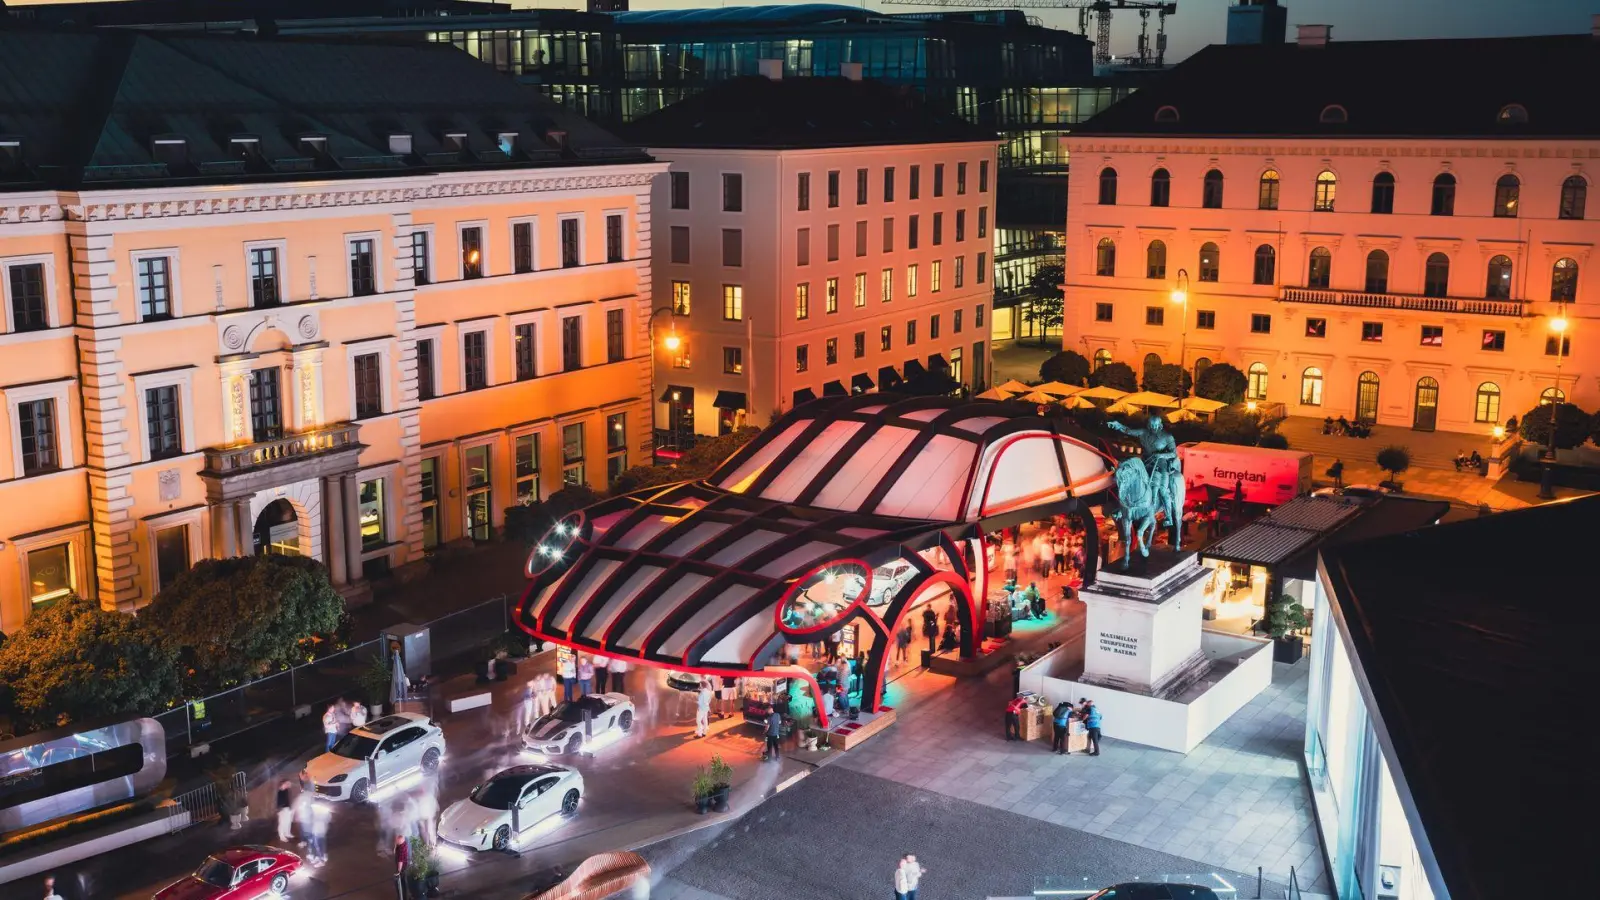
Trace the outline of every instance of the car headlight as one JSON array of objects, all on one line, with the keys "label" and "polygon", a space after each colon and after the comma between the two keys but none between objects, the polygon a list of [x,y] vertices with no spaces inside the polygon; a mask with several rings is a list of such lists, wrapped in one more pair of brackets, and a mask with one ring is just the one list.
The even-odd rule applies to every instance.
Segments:
[{"label": "car headlight", "polygon": [[326,784],[339,784],[345,782],[348,776],[347,774],[339,774],[327,780]]},{"label": "car headlight", "polygon": [[486,836],[488,832],[486,827],[478,827],[473,830],[472,835],[476,837],[481,837]]}]

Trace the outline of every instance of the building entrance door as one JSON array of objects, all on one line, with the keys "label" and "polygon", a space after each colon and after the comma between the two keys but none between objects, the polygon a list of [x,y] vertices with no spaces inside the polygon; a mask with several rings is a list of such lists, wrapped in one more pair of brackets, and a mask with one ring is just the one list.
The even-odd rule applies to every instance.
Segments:
[{"label": "building entrance door", "polygon": [[1431,377],[1423,377],[1417,382],[1413,429],[1421,431],[1435,431],[1439,390],[1438,382]]},{"label": "building entrance door", "polygon": [[273,554],[288,555],[304,555],[299,543],[299,526],[297,513],[288,500],[280,498],[268,505],[257,518],[253,531],[255,555]]},{"label": "building entrance door", "polygon": [[1355,415],[1356,422],[1371,423],[1376,421],[1379,393],[1379,378],[1374,372],[1366,371],[1359,376]]}]

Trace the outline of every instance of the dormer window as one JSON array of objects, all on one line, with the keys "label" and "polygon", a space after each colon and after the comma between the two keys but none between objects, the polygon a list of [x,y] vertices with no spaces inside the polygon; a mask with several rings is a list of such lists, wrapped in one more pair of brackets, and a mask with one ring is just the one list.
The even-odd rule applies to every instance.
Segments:
[{"label": "dormer window", "polygon": [[551,147],[558,149],[564,148],[566,144],[567,133],[564,131],[550,131],[546,133],[546,138]]},{"label": "dormer window", "polygon": [[388,148],[390,154],[399,155],[410,155],[413,151],[413,136],[408,133],[390,133],[388,137]]},{"label": "dormer window", "polygon": [[1159,122],[1178,122],[1180,119],[1178,110],[1174,106],[1167,105],[1159,107],[1154,116],[1154,121]]},{"label": "dormer window", "polygon": [[299,149],[308,156],[317,157],[325,156],[327,152],[327,137],[323,135],[304,135],[299,138]]},{"label": "dormer window", "polygon": [[1337,104],[1331,104],[1324,107],[1319,117],[1320,122],[1326,124],[1344,124],[1348,122],[1348,116],[1345,108]]},{"label": "dormer window", "polygon": [[245,135],[230,137],[229,144],[230,155],[235,158],[247,160],[260,160],[261,154],[260,137]]},{"label": "dormer window", "polygon": [[514,155],[518,135],[514,132],[502,132],[498,134],[497,141],[500,151],[508,156]]},{"label": "dormer window", "polygon": [[464,132],[452,132],[444,134],[444,146],[446,150],[454,152],[460,152],[467,149],[467,134]]},{"label": "dormer window", "polygon": [[1526,108],[1520,104],[1510,104],[1501,108],[1497,116],[1497,123],[1503,125],[1519,125],[1528,123],[1528,114]]},{"label": "dormer window", "polygon": [[173,138],[156,138],[152,140],[152,155],[157,161],[172,167],[185,165],[187,161],[187,142],[185,138],[177,137]]},{"label": "dormer window", "polygon": [[0,137],[0,172],[14,171],[22,168],[22,146],[20,138]]}]

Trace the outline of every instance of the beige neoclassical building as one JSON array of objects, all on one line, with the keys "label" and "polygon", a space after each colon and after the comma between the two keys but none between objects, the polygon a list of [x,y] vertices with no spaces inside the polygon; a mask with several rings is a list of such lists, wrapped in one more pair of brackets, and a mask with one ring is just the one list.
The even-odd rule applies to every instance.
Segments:
[{"label": "beige neoclassical building", "polygon": [[[322,560],[349,594],[360,594],[364,578],[411,562],[448,541],[490,540],[508,508],[575,482],[597,486],[648,454],[649,200],[656,165],[641,152],[449,49],[37,32],[0,34],[0,51],[32,77],[0,88],[0,633],[14,629],[33,609],[75,590],[111,607],[135,609],[198,559],[267,552],[301,553]],[[63,109],[96,110],[87,128],[66,128]]]},{"label": "beige neoclassical building", "polygon": [[[1592,409],[1600,402],[1600,285],[1591,269],[1600,223],[1591,189],[1600,172],[1600,120],[1592,105],[1573,103],[1567,89],[1600,75],[1600,44],[1588,35],[1498,39],[1343,43],[1308,25],[1298,44],[1208,47],[1163,79],[1097,117],[1069,137],[1074,169],[1069,195],[1065,345],[1099,362],[1181,362],[1192,371],[1225,361],[1248,373],[1250,399],[1283,403],[1291,415],[1339,416],[1419,429],[1483,433],[1555,395]],[[1448,90],[1424,73],[1450,72]]]}]

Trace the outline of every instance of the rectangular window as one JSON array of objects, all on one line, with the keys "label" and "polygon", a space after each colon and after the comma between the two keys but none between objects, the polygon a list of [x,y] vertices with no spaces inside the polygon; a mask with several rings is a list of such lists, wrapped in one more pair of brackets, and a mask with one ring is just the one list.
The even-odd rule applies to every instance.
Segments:
[{"label": "rectangular window", "polygon": [[880,297],[882,302],[891,302],[893,294],[893,269],[886,268],[881,271],[880,282]]},{"label": "rectangular window", "polygon": [[562,331],[562,359],[563,371],[573,371],[581,368],[583,364],[582,349],[582,325],[581,318],[577,316],[572,316],[562,319],[561,325]]},{"label": "rectangular window", "polygon": [[411,235],[411,250],[413,269],[413,283],[419,286],[431,283],[430,249],[429,242],[430,234],[426,231],[413,231]]},{"label": "rectangular window", "polygon": [[862,257],[867,255],[867,246],[868,224],[866,221],[857,221],[855,228],[855,257]]},{"label": "rectangular window", "polygon": [[914,250],[918,249],[919,241],[919,215],[912,215],[908,217],[907,250]]},{"label": "rectangular window", "polygon": [[913,263],[908,266],[907,271],[907,297],[916,297],[918,288],[918,264]]},{"label": "rectangular window", "polygon": [[830,170],[827,174],[827,189],[828,195],[827,202],[828,208],[837,208],[840,204],[840,172],[837,170]]},{"label": "rectangular window", "polygon": [[883,220],[882,248],[882,252],[886,254],[894,252],[894,220],[891,216]]},{"label": "rectangular window", "polygon": [[690,260],[690,229],[686,226],[671,226],[669,230],[669,262],[676,264],[688,264]]},{"label": "rectangular window", "polygon": [[828,338],[825,344],[825,365],[835,365],[838,361],[837,342],[837,338]]},{"label": "rectangular window", "polygon": [[417,389],[419,400],[433,399],[436,394],[435,356],[434,351],[435,343],[433,339],[421,339],[416,342],[416,357]]},{"label": "rectangular window", "polygon": [[981,160],[979,163],[979,174],[978,193],[984,193],[988,191],[988,182],[989,164],[987,160]]},{"label": "rectangular window", "polygon": [[905,342],[907,346],[915,345],[917,341],[917,320],[913,319],[906,322],[906,338]]},{"label": "rectangular window", "polygon": [[419,503],[422,519],[422,541],[425,549],[434,549],[440,542],[438,511],[438,476],[439,462],[437,457],[429,457],[421,460],[419,468],[420,472]]},{"label": "rectangular window", "polygon": [[362,551],[379,549],[387,544],[385,505],[385,480],[380,478],[358,483],[358,511]]},{"label": "rectangular window", "polygon": [[805,320],[809,318],[809,283],[800,283],[796,285],[795,304],[796,320]]},{"label": "rectangular window", "polygon": [[1164,308],[1156,306],[1146,308],[1146,324],[1149,325],[1159,326],[1164,325]]},{"label": "rectangular window", "polygon": [[934,340],[938,339],[940,335],[940,315],[935,314],[930,317],[929,339]]},{"label": "rectangular window", "polygon": [[1305,331],[1305,336],[1309,338],[1314,338],[1318,339],[1325,338],[1327,334],[1327,322],[1326,318],[1318,317],[1311,317],[1306,320]]},{"label": "rectangular window", "polygon": [[60,466],[55,403],[52,398],[17,403],[17,408],[19,436],[24,475],[30,475],[57,470]]},{"label": "rectangular window", "polygon": [[190,558],[188,532],[189,528],[186,524],[156,529],[154,542],[155,548],[158,589],[169,585],[190,568]]},{"label": "rectangular window", "polygon": [[739,347],[723,347],[723,374],[741,375],[744,373],[743,364],[743,349]]},{"label": "rectangular window", "polygon": [[136,273],[139,313],[140,321],[149,321],[169,319],[173,316],[171,284],[171,258],[161,256],[139,258],[136,263]]},{"label": "rectangular window", "polygon": [[810,246],[810,228],[801,228],[796,230],[796,266],[809,266]]},{"label": "rectangular window", "polygon": [[868,201],[868,170],[864,168],[856,169],[856,205],[865,205]]},{"label": "rectangular window", "polygon": [[[257,308],[278,306],[281,301],[279,282],[278,254],[276,248],[252,248],[249,253],[249,272],[253,306]],[[13,303],[16,306],[18,270],[26,267],[13,267],[12,271]],[[44,328],[42,316],[35,328]],[[21,317],[17,317],[18,322],[22,321]],[[16,330],[33,330],[20,328]],[[42,301],[40,308],[42,314]]]},{"label": "rectangular window", "polygon": [[981,240],[987,237],[987,230],[988,212],[987,207],[980,207],[978,211],[977,226],[977,238]]},{"label": "rectangular window", "polygon": [[723,185],[723,211],[728,212],[742,212],[742,175],[735,173],[724,173],[722,177]]},{"label": "rectangular window", "polygon": [[537,377],[537,332],[535,323],[521,323],[514,326],[513,333],[514,346],[513,350],[516,380],[523,381]]},{"label": "rectangular window", "polygon": [[580,221],[574,218],[562,219],[560,225],[561,254],[562,268],[578,267],[582,264],[581,249]]},{"label": "rectangular window", "polygon": [[967,177],[967,170],[968,164],[965,162],[958,162],[956,173],[956,191],[957,195],[963,195],[966,193]]},{"label": "rectangular window", "polygon": [[620,309],[606,311],[606,331],[607,363],[621,362],[625,357],[624,322],[624,311]]},{"label": "rectangular window", "polygon": [[488,386],[487,378],[486,341],[486,332],[481,331],[463,333],[463,356],[464,366],[463,389],[468,391],[482,389]]},{"label": "rectangular window", "polygon": [[890,351],[892,348],[892,330],[890,326],[885,325],[880,328],[880,351]]},{"label": "rectangular window", "polygon": [[623,261],[624,257],[623,224],[623,216],[619,214],[606,215],[606,257],[608,264]]},{"label": "rectangular window", "polygon": [[673,351],[672,358],[672,367],[679,369],[690,369],[692,365],[690,342],[687,338],[681,338],[677,350]]},{"label": "rectangular window", "polygon": [[894,192],[895,184],[894,179],[895,171],[894,167],[885,167],[883,177],[883,202],[889,203],[894,201]]},{"label": "rectangular window", "polygon": [[942,288],[941,282],[942,268],[942,261],[938,260],[933,260],[930,264],[930,288],[931,292],[936,293],[940,292]]},{"label": "rectangular window", "polygon": [[965,241],[965,210],[957,210],[955,214],[954,239],[957,243]]},{"label": "rectangular window", "polygon": [[1365,342],[1381,342],[1383,338],[1383,324],[1380,322],[1363,322],[1361,328],[1361,340]]},{"label": "rectangular window", "polygon": [[803,172],[797,174],[797,211],[808,211],[810,207],[810,173]]},{"label": "rectangular window", "polygon": [[909,167],[908,200],[918,200],[920,195],[920,166],[913,165]]},{"label": "rectangular window", "polygon": [[[980,328],[984,327],[986,306],[980,303],[975,309],[975,327]],[[981,354],[975,354],[981,359]]]},{"label": "rectangular window", "polygon": [[672,283],[672,315],[677,316],[687,316],[691,314],[692,306],[690,282],[675,280]]},{"label": "rectangular window", "polygon": [[742,267],[742,229],[722,229],[722,265],[726,267]]},{"label": "rectangular window", "polygon": [[534,271],[534,247],[533,222],[517,222],[512,225],[513,247],[513,273],[526,273]]},{"label": "rectangular window", "polygon": [[482,228],[474,226],[460,229],[460,234],[462,258],[462,277],[466,279],[474,279],[482,277],[484,273],[484,266],[482,240]]},{"label": "rectangular window", "polygon": [[865,331],[857,331],[853,337],[853,350],[854,358],[858,359],[864,357],[865,353]]},{"label": "rectangular window", "polygon": [[1215,311],[1207,310],[1198,310],[1196,328],[1199,330],[1215,330],[1216,316]]},{"label": "rectangular window", "polygon": [[804,373],[808,371],[809,365],[809,350],[808,345],[803,344],[796,347],[795,356],[795,371],[798,373]]},{"label": "rectangular window", "polygon": [[1108,302],[1100,302],[1095,304],[1095,311],[1094,320],[1098,322],[1109,322],[1113,321],[1113,304]]},{"label": "rectangular window", "polygon": [[982,284],[986,282],[987,274],[987,264],[988,260],[987,253],[981,252],[976,255],[976,283]]},{"label": "rectangular window", "polygon": [[376,353],[356,355],[353,360],[355,395],[354,399],[355,419],[361,419],[374,417],[383,414],[381,370],[381,356]]},{"label": "rectangular window", "polygon": [[949,355],[950,373],[951,378],[958,383],[963,383],[963,353],[962,348],[952,348]]},{"label": "rectangular window", "polygon": [[1482,335],[1481,348],[1486,351],[1500,352],[1505,350],[1505,342],[1506,332],[1502,330],[1483,330]]},{"label": "rectangular window", "polygon": [[1252,314],[1251,319],[1251,333],[1264,334],[1269,334],[1271,331],[1271,316],[1268,314]]},{"label": "rectangular window", "polygon": [[56,601],[72,593],[75,589],[75,581],[70,543],[64,543],[26,551],[31,608],[36,610],[46,608]]},{"label": "rectangular window", "polygon": [[608,416],[606,420],[607,452],[607,485],[612,483],[628,468],[626,448],[627,440],[626,413],[617,413]]},{"label": "rectangular window", "polygon": [[942,245],[942,232],[943,212],[935,212],[932,217],[932,232],[931,237],[933,246],[938,246]]},{"label": "rectangular window", "polygon": [[584,427],[582,423],[563,426],[563,483],[569,486],[586,485]]},{"label": "rectangular window", "polygon": [[1444,330],[1442,326],[1429,326],[1425,325],[1421,327],[1421,338],[1420,342],[1422,346],[1429,346],[1442,347],[1444,342]]},{"label": "rectangular window", "polygon": [[690,174],[686,172],[670,172],[670,208],[677,210],[690,210]]},{"label": "rectangular window", "polygon": [[1570,336],[1563,335],[1559,337],[1555,335],[1546,336],[1545,351],[1545,356],[1556,356],[1559,341],[1560,356],[1565,357],[1570,355]]},{"label": "rectangular window", "polygon": [[953,313],[952,330],[954,334],[960,334],[963,330],[963,324],[964,310],[956,309]]},{"label": "rectangular window", "polygon": [[935,163],[933,170],[933,186],[932,191],[935,198],[942,197],[944,193],[944,163]]},{"label": "rectangular window", "polygon": [[541,501],[539,472],[540,468],[540,458],[537,434],[517,435],[514,440],[514,496],[519,505],[527,506]]},{"label": "rectangular window", "polygon": [[374,251],[374,241],[370,239],[351,240],[348,245],[349,257],[350,288],[352,296],[365,296],[377,293]]},{"label": "rectangular window", "polygon": [[954,258],[954,287],[958,289],[964,287],[965,276],[964,256],[959,255]]},{"label": "rectangular window", "polygon": [[742,321],[742,285],[723,285],[723,298],[722,317],[724,321]]},{"label": "rectangular window", "polygon": [[831,224],[827,226],[826,235],[826,245],[827,261],[832,262],[839,260],[840,250],[840,226],[837,224]]},{"label": "rectangular window", "polygon": [[867,277],[865,273],[857,273],[854,277],[854,307],[861,308],[866,306],[867,292]]},{"label": "rectangular window", "polygon": [[465,449],[463,479],[465,484],[467,536],[476,541],[489,541],[492,536],[492,509],[491,452],[488,444]]},{"label": "rectangular window", "polygon": [[147,388],[144,392],[144,429],[152,460],[165,460],[170,456],[177,456],[185,450],[182,440],[182,424],[179,420],[178,391],[176,384],[167,384],[161,388]]},{"label": "rectangular window", "polygon": [[[253,440],[257,442],[273,440],[282,435],[281,399],[281,388],[280,373],[278,367],[267,367],[251,371],[249,378],[249,397]],[[159,388],[152,391],[169,390],[166,388]],[[177,399],[174,388],[173,403]],[[152,458],[154,458],[154,446],[152,442]]]}]

